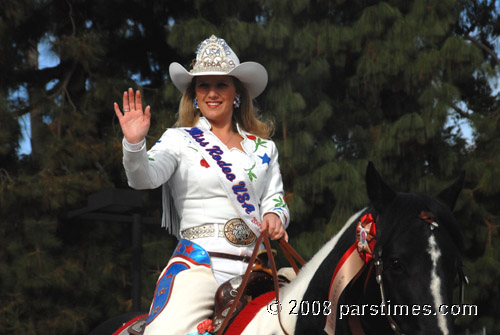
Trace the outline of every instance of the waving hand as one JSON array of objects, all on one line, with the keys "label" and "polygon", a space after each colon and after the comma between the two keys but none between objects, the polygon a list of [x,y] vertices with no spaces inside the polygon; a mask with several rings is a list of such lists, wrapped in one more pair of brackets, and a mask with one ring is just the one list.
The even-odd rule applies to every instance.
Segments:
[{"label": "waving hand", "polygon": [[143,113],[142,104],[141,92],[137,90],[134,95],[134,89],[129,88],[129,90],[124,92],[123,97],[123,114],[117,103],[114,103],[114,110],[119,120],[122,131],[126,140],[131,144],[138,143],[144,139],[148,132],[150,127],[150,121],[151,117],[150,110],[150,106],[147,106]]}]

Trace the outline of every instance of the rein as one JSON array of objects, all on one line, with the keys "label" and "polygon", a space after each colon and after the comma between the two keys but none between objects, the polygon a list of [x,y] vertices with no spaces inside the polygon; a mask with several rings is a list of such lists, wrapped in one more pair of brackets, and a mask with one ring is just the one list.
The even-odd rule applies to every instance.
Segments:
[{"label": "rein", "polygon": [[[237,294],[222,324],[217,332],[217,335],[223,335],[225,329],[226,329],[238,303],[239,302],[248,283],[252,267],[257,257],[260,245],[263,241],[270,264],[273,280],[276,301],[279,302],[279,284],[276,266],[275,263],[274,258],[270,244],[267,231],[263,231],[257,240],[251,257],[248,264],[246,271],[243,277],[242,282],[237,291]],[[281,238],[279,242],[280,247],[296,273],[300,270],[294,260],[295,259],[302,266],[306,263],[301,256],[294,250],[288,242]],[[286,331],[282,323],[279,307],[277,310],[278,319],[281,329],[285,335],[290,335]]]},{"label": "rein", "polygon": [[299,269],[295,261],[296,259],[299,263],[301,267],[305,265],[305,261],[293,248],[284,238],[279,239],[279,244],[283,252],[283,253],[294,270],[297,275],[299,271]]}]

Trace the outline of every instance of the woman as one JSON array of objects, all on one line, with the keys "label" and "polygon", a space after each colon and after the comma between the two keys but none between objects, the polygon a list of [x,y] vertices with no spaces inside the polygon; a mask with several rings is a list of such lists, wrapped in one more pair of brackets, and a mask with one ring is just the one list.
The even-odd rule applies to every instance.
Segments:
[{"label": "woman", "polygon": [[180,241],[166,267],[160,276],[148,318],[145,334],[184,334],[196,331],[196,325],[212,315],[215,290],[224,281],[244,273],[258,235],[266,230],[272,239],[288,238],[285,230],[289,221],[289,212],[284,199],[276,146],[269,138],[271,127],[257,119],[251,102],[264,90],[267,83],[267,73],[263,66],[254,62],[240,63],[238,58],[224,40],[212,35],[198,46],[195,63],[190,73],[177,63],[170,64],[170,77],[175,85],[183,94],[179,108],[179,116],[175,128],[168,129],[150,150],[146,151],[145,140],[150,124],[150,107],[142,108],[141,94],[130,89],[123,96],[123,114],[115,102],[114,108],[124,134],[123,147],[124,165],[130,187],[138,189],[151,189],[163,185],[163,223]]}]

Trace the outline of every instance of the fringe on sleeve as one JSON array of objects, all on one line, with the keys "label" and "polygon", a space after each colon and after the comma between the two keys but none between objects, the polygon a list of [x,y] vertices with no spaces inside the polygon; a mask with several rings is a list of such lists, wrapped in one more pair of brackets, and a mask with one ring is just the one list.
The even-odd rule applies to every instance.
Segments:
[{"label": "fringe on sleeve", "polygon": [[165,227],[169,233],[175,236],[180,240],[180,220],[172,198],[168,183],[164,183],[162,187],[162,203],[163,207],[162,222],[162,227]]}]

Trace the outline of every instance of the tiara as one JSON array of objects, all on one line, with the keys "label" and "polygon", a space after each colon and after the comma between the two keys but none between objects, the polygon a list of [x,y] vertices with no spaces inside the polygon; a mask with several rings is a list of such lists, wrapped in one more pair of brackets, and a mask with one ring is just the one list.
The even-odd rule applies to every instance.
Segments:
[{"label": "tiara", "polygon": [[228,73],[238,65],[239,65],[239,59],[223,38],[218,38],[214,35],[213,35],[199,44],[196,53],[196,59],[190,73],[211,72],[219,72]]}]

